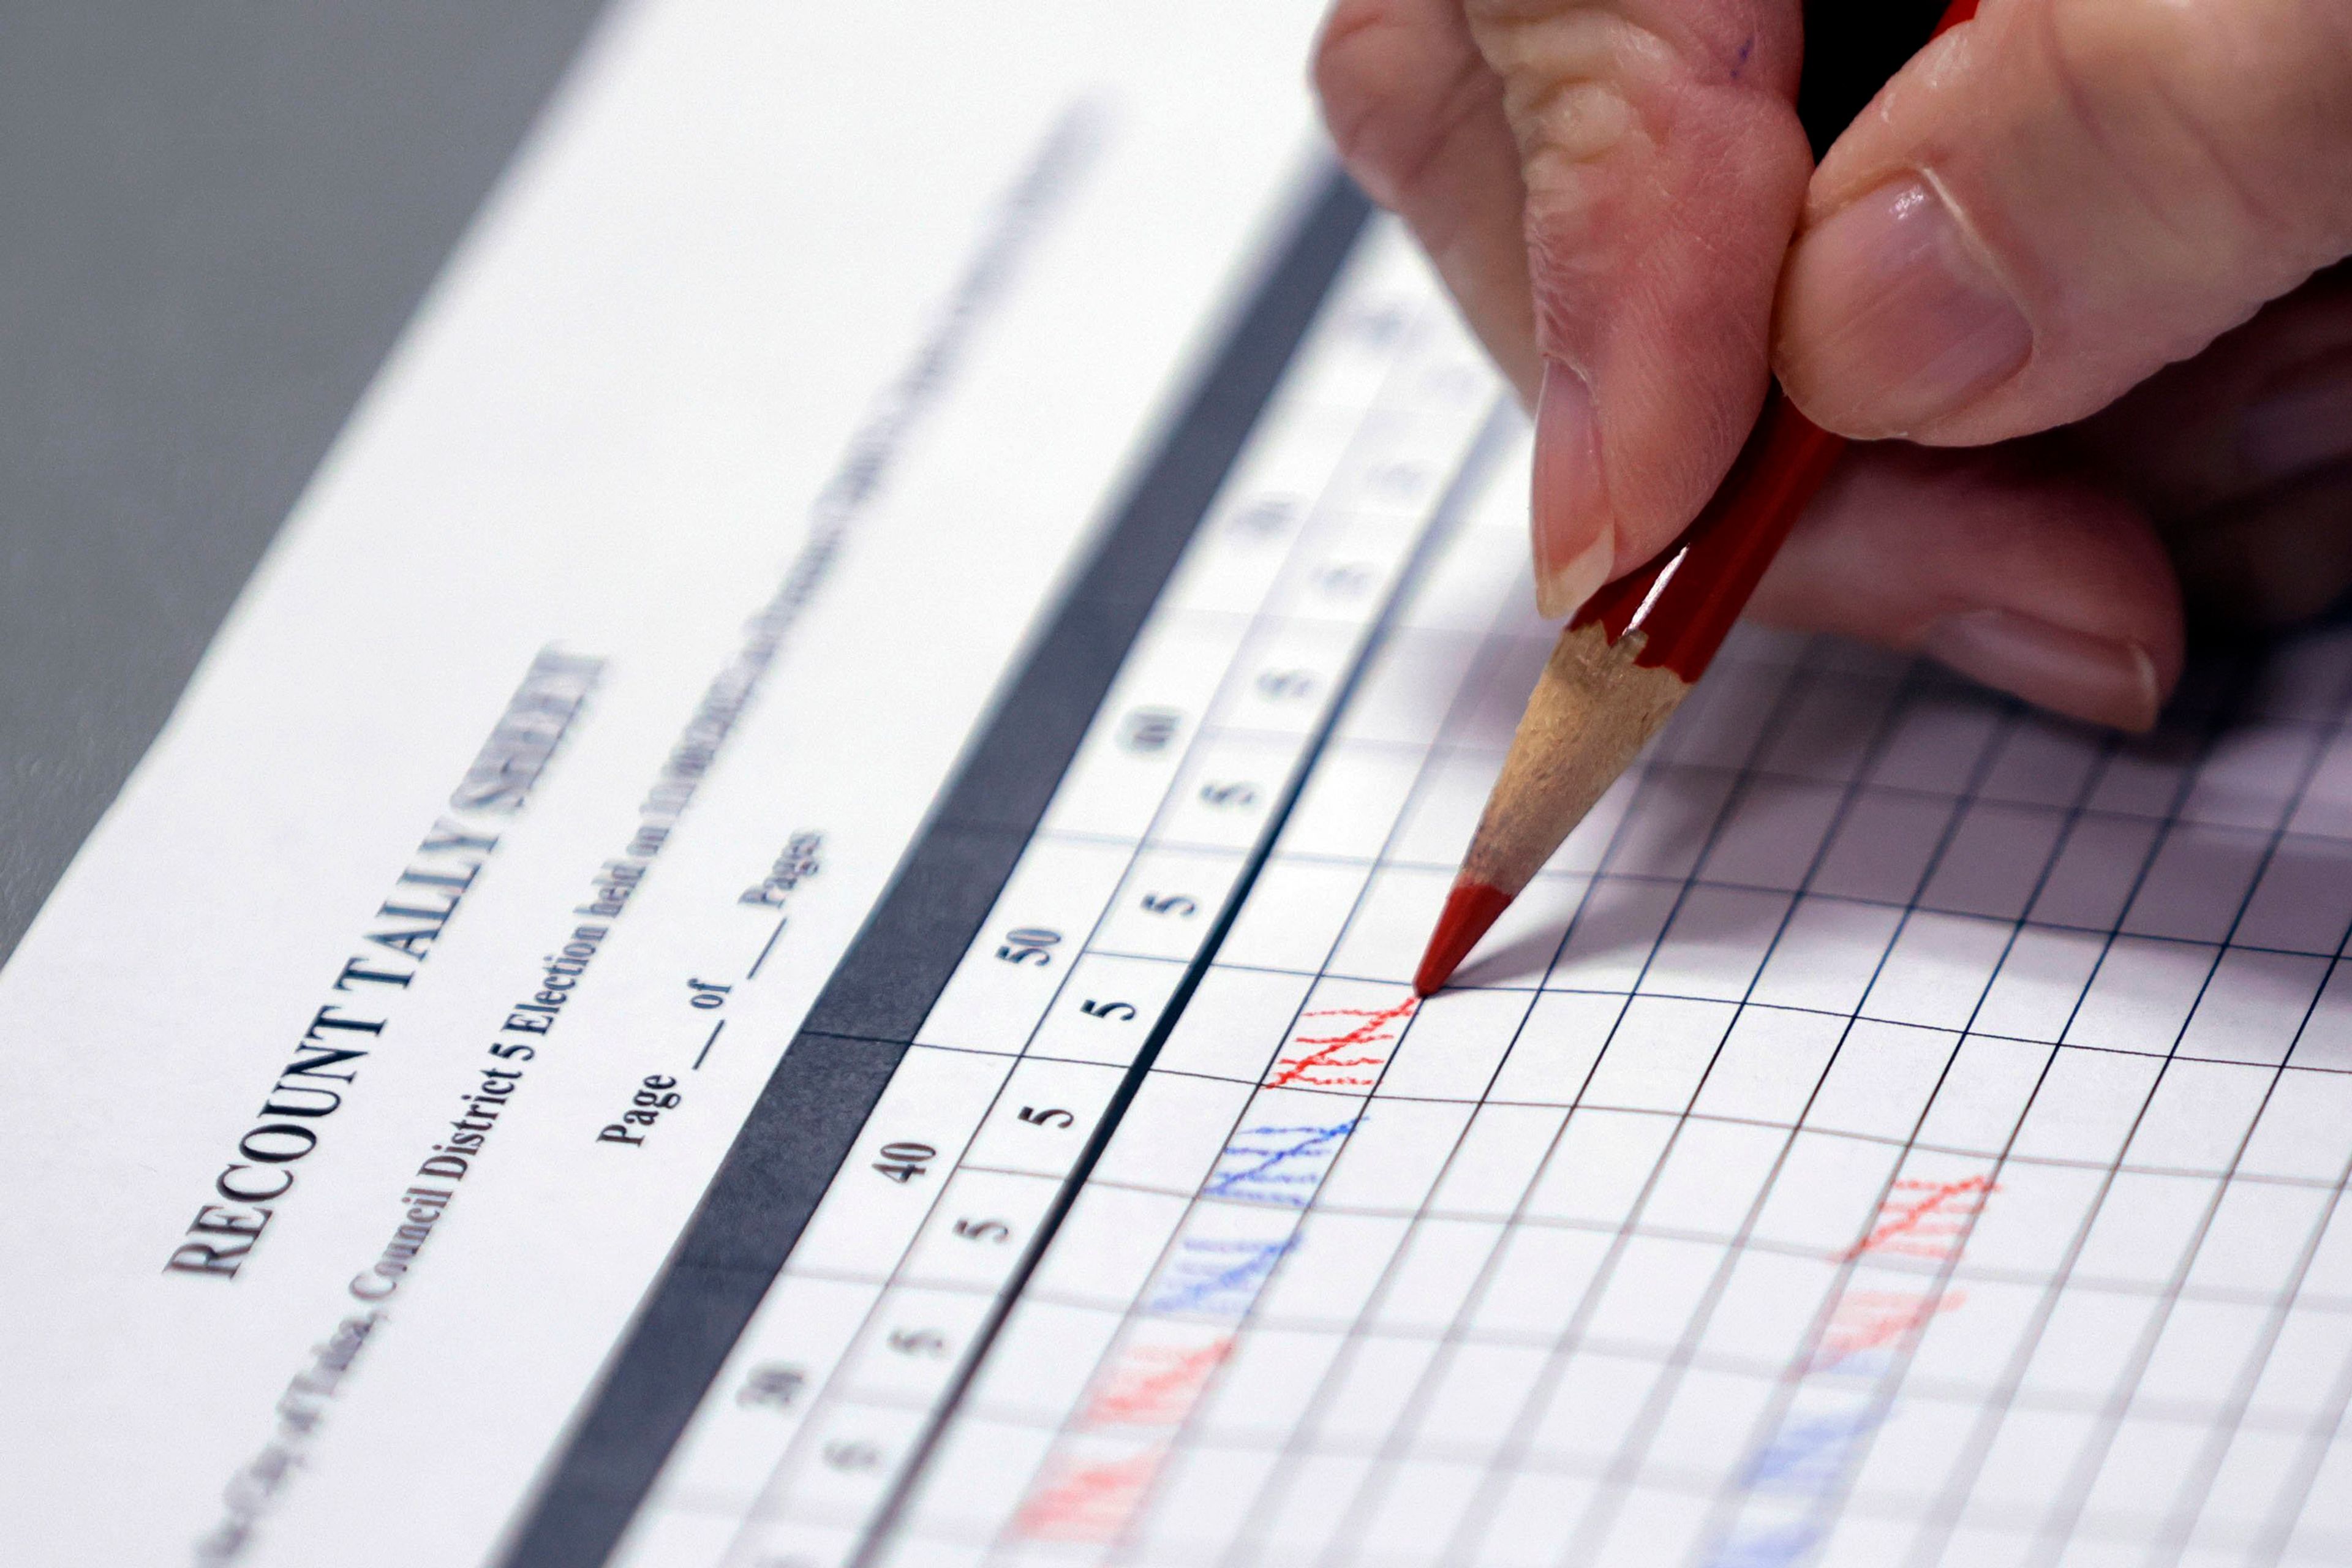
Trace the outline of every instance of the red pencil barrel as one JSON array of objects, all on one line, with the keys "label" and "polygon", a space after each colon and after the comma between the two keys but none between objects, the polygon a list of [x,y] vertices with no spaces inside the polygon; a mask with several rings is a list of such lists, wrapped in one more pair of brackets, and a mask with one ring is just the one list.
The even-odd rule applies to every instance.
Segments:
[{"label": "red pencil barrel", "polygon": [[1774,385],[1758,425],[1719,490],[1675,544],[1646,566],[1601,588],[1571,619],[1572,627],[1601,624],[1613,643],[1634,630],[1644,637],[1634,662],[1672,670],[1686,681],[1696,682],[1738,616],[1800,513],[1822,484],[1845,442],[1811,424]]}]

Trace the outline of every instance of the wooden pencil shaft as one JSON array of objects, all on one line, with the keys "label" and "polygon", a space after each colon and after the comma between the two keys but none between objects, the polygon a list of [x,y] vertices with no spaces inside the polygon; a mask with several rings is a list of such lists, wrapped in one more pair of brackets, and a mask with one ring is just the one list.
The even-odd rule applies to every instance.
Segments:
[{"label": "wooden pencil shaft", "polygon": [[1518,893],[1688,693],[1690,684],[1675,672],[1640,660],[1641,633],[1612,640],[1599,626],[1573,625],[1563,630],[1529,700],[1460,874],[1462,881],[1484,883],[1510,897]]}]

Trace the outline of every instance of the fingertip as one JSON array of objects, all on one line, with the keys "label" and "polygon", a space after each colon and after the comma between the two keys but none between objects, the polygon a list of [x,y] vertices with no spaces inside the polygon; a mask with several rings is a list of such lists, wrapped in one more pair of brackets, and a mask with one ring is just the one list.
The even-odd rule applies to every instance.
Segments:
[{"label": "fingertip", "polygon": [[1798,407],[1822,426],[1860,440],[1925,435],[2017,374],[2032,357],[2035,341],[2029,320],[1937,192],[1923,178],[1905,175],[1864,193],[1808,226],[1792,248],[1784,269],[1774,342],[1775,368]]},{"label": "fingertip", "polygon": [[2151,730],[2158,716],[2165,689],[2151,654],[2137,641],[2092,635],[2008,609],[1986,608],[1948,616],[1928,626],[1916,650],[1987,686],[2068,716],[2135,732]]}]

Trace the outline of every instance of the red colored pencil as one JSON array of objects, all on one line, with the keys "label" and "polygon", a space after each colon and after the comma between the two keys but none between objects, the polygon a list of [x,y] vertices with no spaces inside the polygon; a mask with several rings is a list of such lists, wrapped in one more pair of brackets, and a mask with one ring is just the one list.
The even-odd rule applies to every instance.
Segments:
[{"label": "red colored pencil", "polygon": [[[1817,492],[1846,444],[1800,415],[1775,383],[1754,430],[1717,494],[1675,543],[1647,565],[1602,587],[1567,625],[1538,683],[1414,978],[1417,995],[1433,994],[1674,710],[1704,672],[1803,509]],[[1974,16],[1978,0],[1951,0],[1934,33],[1937,36]]]}]

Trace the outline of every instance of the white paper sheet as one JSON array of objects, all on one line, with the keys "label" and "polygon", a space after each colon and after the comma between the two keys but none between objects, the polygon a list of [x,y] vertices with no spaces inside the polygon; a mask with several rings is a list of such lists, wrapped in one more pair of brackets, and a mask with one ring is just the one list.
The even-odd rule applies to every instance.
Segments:
[{"label": "white paper sheet", "polygon": [[[8,1102],[50,1122],[40,1169],[72,1205],[11,1205],[1,1510],[14,1562],[555,1563],[562,1500],[609,1518],[629,1568],[864,1564],[2272,1564],[2352,1556],[2352,1223],[2339,1200],[2352,1163],[2352,640],[2337,630],[2196,678],[2164,734],[2132,744],[2032,717],[1927,669],[1839,646],[1748,632],[1443,996],[1413,1006],[1406,981],[1550,635],[1524,607],[1524,429],[1420,261],[1386,225],[1362,241],[1155,605],[991,910],[906,1035],[787,1043],[924,826],[1034,637],[1297,203],[1307,5],[799,14],[664,0],[619,17],[348,434],[172,727],[0,981]],[[770,1236],[757,1159],[713,1175],[740,1127],[793,1152],[760,1094],[831,1050],[895,1066],[806,1226],[727,1319],[726,1245]]]},{"label": "white paper sheet", "polygon": [[[39,1162],[58,1202],[9,1205],[0,1504],[9,1563],[467,1563],[491,1553],[814,994],[884,886],[1015,653],[1252,274],[1312,155],[1300,61],[1313,5],[781,7],[733,0],[648,0],[618,7],[332,451],[173,721],[0,977],[0,1100],[43,1121]],[[450,802],[536,656],[550,646],[604,662],[520,811],[458,811]],[[790,925],[707,1058],[692,978],[741,972],[777,927],[776,911],[739,903],[802,835],[821,835],[820,870],[790,891]],[[609,926],[561,1026],[529,1061],[486,1055],[576,930]],[[758,663],[752,618],[799,573],[806,597],[778,606],[782,642],[682,813],[674,751],[717,738],[697,710]],[[508,1081],[513,1099],[446,1205],[404,1198],[474,1094]],[[597,1143],[651,1074],[688,1085],[641,1148]],[[393,1300],[353,1297],[415,1211],[440,1215]],[[615,857],[644,868],[625,915],[577,915]],[[325,1006],[373,1029],[314,1034],[370,1054],[332,1061],[303,1043]],[[241,1255],[234,1277],[165,1268],[191,1243]],[[498,844],[423,850],[440,821]],[[382,1313],[356,1358],[345,1327]],[[396,979],[337,981],[352,959]]]}]

